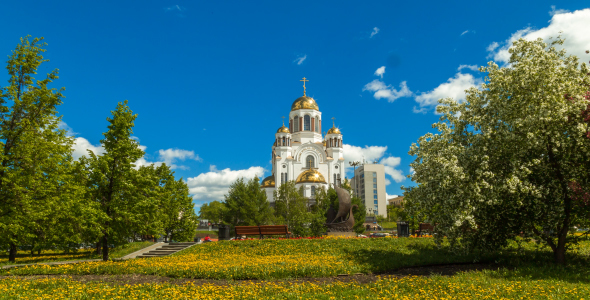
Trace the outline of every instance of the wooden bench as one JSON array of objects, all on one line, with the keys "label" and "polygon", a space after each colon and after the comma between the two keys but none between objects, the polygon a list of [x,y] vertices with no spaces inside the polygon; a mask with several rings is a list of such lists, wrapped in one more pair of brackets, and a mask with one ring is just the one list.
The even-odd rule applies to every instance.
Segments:
[{"label": "wooden bench", "polygon": [[284,235],[288,236],[291,234],[288,230],[287,225],[263,225],[259,226],[235,226],[236,237],[258,235],[260,239],[265,235]]},{"label": "wooden bench", "polygon": [[434,229],[434,226],[429,223],[421,223],[419,224],[419,228],[415,233],[416,235],[421,236],[426,232],[428,233],[432,233]]}]

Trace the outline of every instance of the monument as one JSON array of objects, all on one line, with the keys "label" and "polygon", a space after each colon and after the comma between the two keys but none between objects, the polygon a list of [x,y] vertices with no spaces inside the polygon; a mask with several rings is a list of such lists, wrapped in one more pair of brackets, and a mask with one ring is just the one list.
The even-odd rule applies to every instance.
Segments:
[{"label": "monument", "polygon": [[327,212],[327,222],[325,225],[327,228],[328,235],[339,236],[347,236],[352,237],[356,235],[353,229],[355,222],[352,208],[355,206],[358,210],[358,206],[352,204],[350,192],[340,187],[334,187],[338,197],[339,206],[336,212],[331,206]]}]

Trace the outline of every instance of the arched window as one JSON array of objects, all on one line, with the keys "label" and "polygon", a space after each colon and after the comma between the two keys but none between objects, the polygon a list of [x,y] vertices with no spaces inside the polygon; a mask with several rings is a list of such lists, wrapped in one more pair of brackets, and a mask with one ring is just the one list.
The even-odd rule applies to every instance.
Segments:
[{"label": "arched window", "polygon": [[316,193],[316,186],[311,186],[311,196],[314,197],[315,197]]},{"label": "arched window", "polygon": [[316,125],[315,123],[315,132],[319,132],[319,118],[316,118],[315,121]]},{"label": "arched window", "polygon": [[311,119],[309,115],[305,115],[304,118],[304,130],[306,131],[310,131],[311,129]]},{"label": "arched window", "polygon": [[306,159],[306,166],[307,168],[311,168],[315,167],[314,157],[312,155],[308,155]]},{"label": "arched window", "polygon": [[298,116],[296,116],[294,117],[293,132],[298,132],[299,130],[299,120]]}]

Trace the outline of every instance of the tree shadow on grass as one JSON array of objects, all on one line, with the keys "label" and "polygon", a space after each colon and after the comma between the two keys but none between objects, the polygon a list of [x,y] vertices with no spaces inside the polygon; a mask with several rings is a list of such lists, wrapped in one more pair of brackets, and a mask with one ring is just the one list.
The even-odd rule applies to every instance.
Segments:
[{"label": "tree shadow on grass", "polygon": [[556,280],[577,283],[590,283],[590,260],[588,255],[580,255],[573,253],[568,254],[568,265],[564,267],[554,264],[552,252],[541,250],[504,250],[493,253],[474,253],[463,255],[454,253],[446,247],[438,248],[431,244],[416,243],[408,244],[406,248],[390,249],[367,248],[363,249],[344,249],[345,256],[358,265],[363,272],[370,272],[378,274],[390,274],[400,276],[416,275],[421,276],[436,274],[443,275],[454,275],[460,272],[479,271],[485,270],[486,277],[515,281],[532,280]]}]

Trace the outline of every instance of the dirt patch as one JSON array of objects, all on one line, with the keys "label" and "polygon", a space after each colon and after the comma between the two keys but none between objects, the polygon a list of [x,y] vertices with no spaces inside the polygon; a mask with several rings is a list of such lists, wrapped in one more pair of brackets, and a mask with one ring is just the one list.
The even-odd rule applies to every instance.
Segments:
[{"label": "dirt patch", "polygon": [[102,282],[110,284],[127,285],[167,283],[181,285],[189,283],[198,286],[208,284],[206,285],[226,286],[236,284],[261,283],[268,282],[278,283],[279,282],[287,282],[291,284],[305,283],[326,284],[341,282],[345,283],[354,282],[362,284],[366,284],[371,283],[383,278],[392,277],[421,276],[429,276],[434,274],[446,276],[451,276],[460,272],[471,271],[478,271],[486,269],[498,269],[500,266],[493,264],[483,264],[460,264],[436,265],[404,268],[377,274],[362,274],[344,275],[333,277],[304,278],[277,280],[234,280],[236,281],[181,278],[174,278],[151,275],[130,274],[122,275],[46,275],[24,276],[0,276],[0,280],[9,277],[13,277],[30,280],[44,278],[66,278],[81,282]]}]

